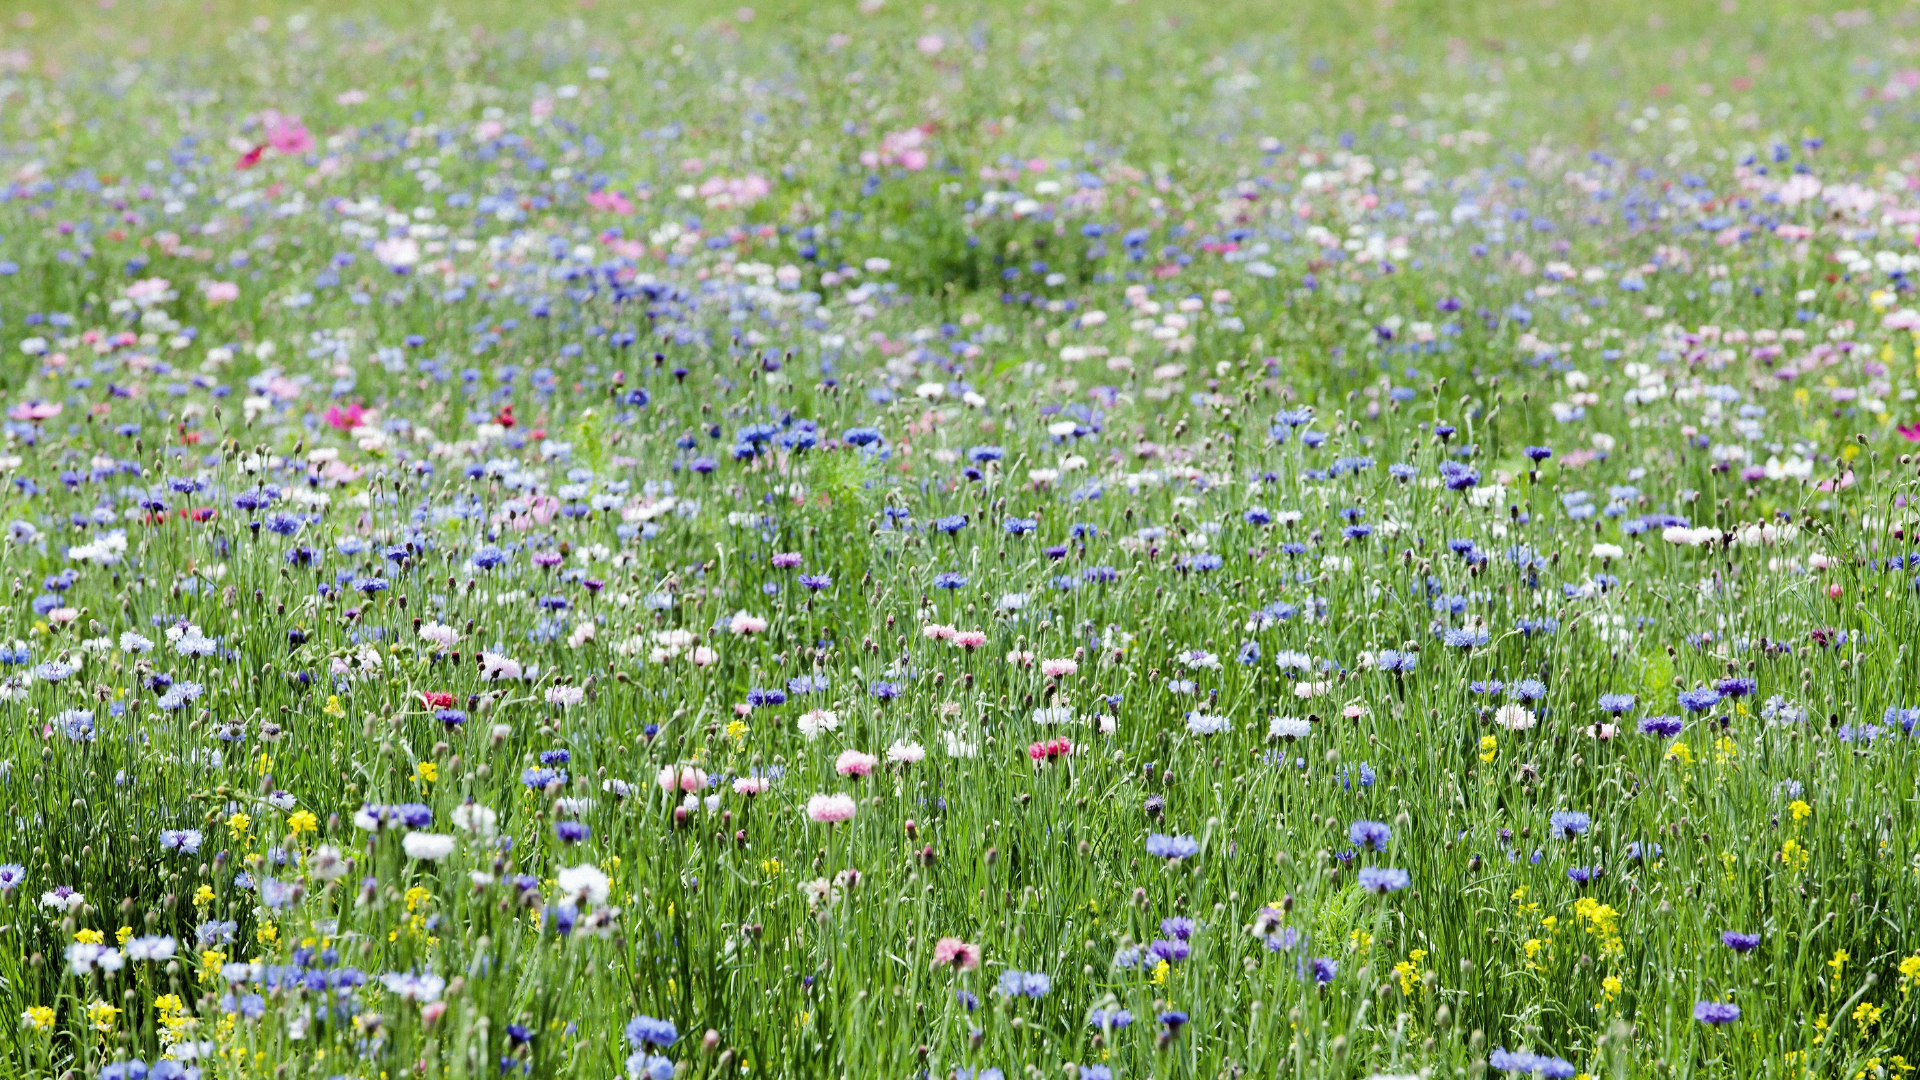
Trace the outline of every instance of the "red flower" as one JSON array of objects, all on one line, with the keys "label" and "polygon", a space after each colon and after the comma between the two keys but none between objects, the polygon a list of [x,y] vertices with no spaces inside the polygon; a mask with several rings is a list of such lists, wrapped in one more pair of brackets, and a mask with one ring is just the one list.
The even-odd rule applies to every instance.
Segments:
[{"label": "red flower", "polygon": [[513,428],[516,423],[513,413],[511,403],[503,406],[493,418],[494,423],[505,428]]},{"label": "red flower", "polygon": [[1896,430],[1905,440],[1920,442],[1920,421],[1916,423],[1898,426]]},{"label": "red flower", "polygon": [[425,708],[433,709],[453,707],[454,698],[450,692],[421,692],[420,697]]},{"label": "red flower", "polygon": [[1038,741],[1030,745],[1028,753],[1033,762],[1051,762],[1061,757],[1070,756],[1073,748],[1069,739],[1062,737],[1057,739]]},{"label": "red flower", "polygon": [[238,159],[234,167],[235,171],[245,171],[258,164],[267,148],[265,143],[256,146]]}]

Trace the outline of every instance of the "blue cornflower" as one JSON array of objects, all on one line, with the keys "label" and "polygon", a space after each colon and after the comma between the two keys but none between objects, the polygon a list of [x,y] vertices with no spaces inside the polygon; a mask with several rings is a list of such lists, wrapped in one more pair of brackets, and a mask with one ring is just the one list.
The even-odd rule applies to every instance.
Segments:
[{"label": "blue cornflower", "polygon": [[1002,973],[997,985],[998,992],[1007,997],[1022,996],[1037,1000],[1047,995],[1051,988],[1051,981],[1049,976],[1043,973],[1031,973],[1008,969]]},{"label": "blue cornflower", "polygon": [[1386,850],[1391,837],[1391,830],[1385,823],[1365,820],[1357,820],[1350,825],[1349,832],[1350,842],[1361,848],[1382,852]]},{"label": "blue cornflower", "polygon": [[671,1021],[658,1019],[644,1015],[636,1015],[625,1025],[624,1034],[630,1045],[636,1049],[652,1046],[664,1049],[673,1045],[678,1039],[677,1029]]},{"label": "blue cornflower", "polygon": [[1410,884],[1410,874],[1404,869],[1373,867],[1363,867],[1358,873],[1358,884],[1367,891],[1382,894],[1405,888]]},{"label": "blue cornflower", "polygon": [[1591,818],[1587,813],[1571,811],[1556,811],[1550,815],[1550,835],[1557,839],[1569,839],[1587,832],[1591,825]]},{"label": "blue cornflower", "polygon": [[1720,691],[1710,687],[1701,687],[1682,692],[1678,696],[1678,703],[1691,712],[1703,712],[1711,709],[1721,701],[1722,695]]},{"label": "blue cornflower", "polygon": [[1173,859],[1187,858],[1197,854],[1200,849],[1198,841],[1191,837],[1182,835],[1167,835],[1154,833],[1148,837],[1145,847],[1148,854],[1158,857]]},{"label": "blue cornflower", "polygon": [[1642,719],[1638,729],[1643,733],[1652,734],[1664,738],[1671,738],[1679,734],[1683,726],[1682,718],[1678,716],[1655,716]]}]

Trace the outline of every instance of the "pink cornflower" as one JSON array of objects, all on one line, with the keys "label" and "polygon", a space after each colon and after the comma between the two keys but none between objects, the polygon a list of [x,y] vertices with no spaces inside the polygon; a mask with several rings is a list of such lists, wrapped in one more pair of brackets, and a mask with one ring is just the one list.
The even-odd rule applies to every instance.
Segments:
[{"label": "pink cornflower", "polygon": [[930,623],[922,627],[923,636],[931,640],[950,640],[954,638],[957,632],[953,627],[942,624]]},{"label": "pink cornflower", "polygon": [[806,805],[806,812],[809,819],[815,823],[825,823],[829,824],[851,820],[856,814],[857,804],[850,795],[839,793],[817,794],[809,798]]},{"label": "pink cornflower", "polygon": [[976,969],[980,961],[980,951],[978,946],[966,942],[956,937],[941,937],[936,943],[933,954],[933,967],[951,967],[961,971],[970,971]]},{"label": "pink cornflower", "polygon": [[707,786],[707,774],[697,766],[689,764],[663,766],[657,778],[657,783],[664,791],[670,794],[676,791],[691,792],[702,790]]},{"label": "pink cornflower", "polygon": [[1071,742],[1063,737],[1050,740],[1038,741],[1030,745],[1028,752],[1031,759],[1036,763],[1051,762],[1061,757],[1071,756],[1073,749]]},{"label": "pink cornflower", "polygon": [[740,635],[749,635],[765,631],[768,626],[768,621],[764,618],[747,613],[743,610],[733,615],[729,623],[729,628],[732,633]]},{"label": "pink cornflower", "polygon": [[956,631],[953,635],[951,640],[954,645],[970,650],[985,646],[987,639],[985,632],[976,630]]},{"label": "pink cornflower", "polygon": [[733,782],[732,787],[735,793],[748,796],[757,795],[768,791],[772,783],[765,777],[737,777]]},{"label": "pink cornflower", "polygon": [[774,553],[770,560],[773,567],[783,569],[795,568],[801,565],[802,557],[798,552]]},{"label": "pink cornflower", "polygon": [[1020,667],[1030,667],[1034,661],[1034,654],[1029,650],[1022,650],[1016,649],[1008,652],[1006,659],[1009,664]]},{"label": "pink cornflower", "polygon": [[1078,663],[1070,658],[1055,658],[1042,661],[1040,667],[1042,674],[1051,678],[1055,678],[1073,675],[1078,672]]},{"label": "pink cornflower", "polygon": [[874,756],[860,751],[849,749],[841,753],[836,760],[835,769],[841,776],[868,776],[877,764],[878,759]]}]

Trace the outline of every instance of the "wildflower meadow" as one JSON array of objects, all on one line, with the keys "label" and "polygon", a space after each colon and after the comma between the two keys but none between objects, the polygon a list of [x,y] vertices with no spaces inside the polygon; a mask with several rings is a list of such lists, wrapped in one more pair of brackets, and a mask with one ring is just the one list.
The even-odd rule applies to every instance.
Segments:
[{"label": "wildflower meadow", "polygon": [[1157,0],[719,4],[19,0],[0,15],[0,1075],[38,1080],[529,1080],[1684,1077],[1903,1080],[1920,1053],[1920,6],[1751,0],[1293,5]]}]

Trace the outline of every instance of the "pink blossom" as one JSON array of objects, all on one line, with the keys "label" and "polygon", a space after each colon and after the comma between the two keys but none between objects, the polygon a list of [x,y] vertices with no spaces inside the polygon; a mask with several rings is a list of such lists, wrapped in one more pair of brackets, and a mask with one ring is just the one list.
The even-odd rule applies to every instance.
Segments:
[{"label": "pink blossom", "polygon": [[916,39],[915,44],[916,49],[924,55],[931,56],[936,55],[944,49],[946,43],[939,34],[925,34]]},{"label": "pink blossom", "polygon": [[237,299],[240,291],[237,283],[222,281],[209,281],[204,283],[203,290],[206,301],[211,304],[218,304],[231,302]]},{"label": "pink blossom", "polygon": [[1042,674],[1051,678],[1055,678],[1073,675],[1078,672],[1078,663],[1070,658],[1056,658],[1041,661],[1040,668]]},{"label": "pink blossom", "polygon": [[857,804],[850,795],[839,793],[812,795],[806,803],[806,812],[809,819],[816,823],[835,823],[851,820],[857,812]]},{"label": "pink blossom", "polygon": [[8,411],[9,418],[18,421],[41,421],[58,416],[64,409],[64,403],[56,402],[33,401],[12,406]]},{"label": "pink blossom", "polygon": [[718,661],[718,653],[713,649],[705,645],[693,648],[689,654],[691,662],[697,667],[707,667]]},{"label": "pink blossom", "polygon": [[922,627],[923,636],[931,640],[951,640],[957,633],[953,627],[935,623],[929,623]]},{"label": "pink blossom", "polygon": [[338,405],[331,406],[325,415],[325,420],[328,425],[338,430],[350,430],[361,425],[365,412],[364,407],[357,403],[350,403],[344,406]]},{"label": "pink blossom", "polygon": [[980,963],[980,952],[979,948],[956,937],[942,937],[936,943],[933,955],[933,967],[952,967],[962,971],[973,971]]},{"label": "pink blossom", "polygon": [[756,174],[738,178],[712,177],[701,183],[696,191],[710,207],[718,209],[748,207],[771,192],[771,184],[764,178]]},{"label": "pink blossom", "polygon": [[596,191],[586,195],[586,202],[595,209],[621,215],[631,215],[634,211],[633,203],[623,194],[615,191]]},{"label": "pink blossom", "polygon": [[982,647],[986,644],[987,636],[984,631],[972,630],[968,631],[956,631],[953,635],[951,640],[954,645],[970,650]]},{"label": "pink blossom", "polygon": [[277,154],[290,155],[305,153],[313,148],[315,143],[307,128],[296,118],[288,116],[272,116],[268,124],[267,143]]},{"label": "pink blossom", "polygon": [[732,786],[735,793],[748,796],[757,795],[768,791],[772,783],[765,777],[739,777],[734,780]]},{"label": "pink blossom", "polygon": [[738,635],[750,635],[765,631],[768,626],[768,621],[764,618],[750,614],[742,610],[733,615],[729,623],[729,631]]},{"label": "pink blossom", "polygon": [[841,753],[836,760],[835,769],[841,776],[869,776],[879,760],[875,756],[850,749]]},{"label": "pink blossom", "polygon": [[690,764],[679,764],[663,766],[657,777],[657,782],[663,791],[671,794],[677,791],[692,792],[703,790],[707,785],[707,774],[697,766]]}]

